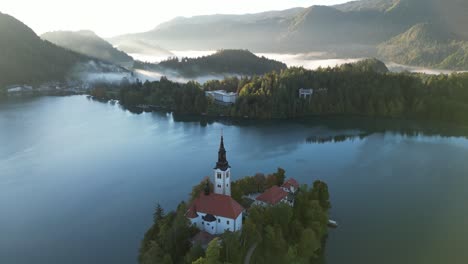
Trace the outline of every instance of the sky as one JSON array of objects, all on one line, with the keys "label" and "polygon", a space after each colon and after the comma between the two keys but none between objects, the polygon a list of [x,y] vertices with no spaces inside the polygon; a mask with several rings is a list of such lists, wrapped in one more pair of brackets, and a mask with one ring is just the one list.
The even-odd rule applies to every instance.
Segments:
[{"label": "sky", "polygon": [[350,0],[165,0],[87,0],[0,0],[0,12],[9,14],[20,20],[31,28],[38,34],[56,30],[92,30],[102,37],[110,37],[122,34],[149,31],[161,23],[178,16],[187,16],[214,14],[236,14],[253,13],[274,10],[280,10],[295,7],[306,7],[314,5],[330,5],[342,3]]}]

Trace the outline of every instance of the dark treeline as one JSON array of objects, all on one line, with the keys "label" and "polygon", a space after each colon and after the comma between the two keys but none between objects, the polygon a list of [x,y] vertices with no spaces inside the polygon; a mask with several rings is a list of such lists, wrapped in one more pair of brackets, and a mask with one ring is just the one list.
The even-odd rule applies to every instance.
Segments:
[{"label": "dark treeline", "polygon": [[197,76],[211,74],[221,74],[232,73],[242,75],[261,75],[273,71],[279,71],[287,68],[286,64],[263,57],[259,57],[247,50],[221,50],[211,55],[194,58],[183,58],[179,60],[177,57],[170,58],[157,64],[137,62],[134,67],[137,68],[147,68],[161,70],[167,69],[174,70],[185,76]]},{"label": "dark treeline", "polygon": [[[392,117],[443,121],[461,124],[468,123],[468,118],[465,114],[468,110],[468,72],[448,75],[431,75],[404,73],[388,73],[373,59],[356,64],[347,64],[334,68],[320,69],[313,71],[302,68],[292,68],[259,76],[239,78],[231,78],[221,81],[210,81],[203,85],[193,82],[182,84],[171,82],[164,78],[159,81],[133,84],[121,91],[120,98],[122,105],[129,106],[146,103],[160,105],[181,113],[217,115],[268,119],[273,118],[293,118],[320,115],[356,115],[374,117]],[[220,106],[204,96],[203,91],[221,89],[239,92],[239,98],[233,106]],[[314,95],[306,99],[298,97],[299,88],[314,88]]]},{"label": "dark treeline", "polygon": [[[157,204],[154,214],[154,223],[146,233],[142,241],[138,259],[140,264],[167,263],[196,263],[200,264],[231,263],[244,263],[244,259],[249,249],[255,248],[250,263],[320,263],[327,235],[328,211],[331,207],[328,187],[324,182],[315,181],[312,187],[302,186],[296,195],[294,207],[284,204],[267,207],[253,206],[248,209],[249,215],[245,218],[241,232],[227,232],[210,242],[205,250],[197,243],[190,243],[191,238],[199,231],[190,225],[190,221],[185,217],[188,205],[184,202],[180,203],[176,211],[165,214],[161,207]],[[284,170],[279,169],[277,173],[271,174],[270,179],[272,184],[280,184],[284,178]],[[206,179],[194,187],[191,196],[195,197],[205,187]],[[256,176],[235,182],[240,185],[244,185],[250,182],[257,187],[258,182],[251,181]],[[261,185],[269,184],[268,180]]]}]

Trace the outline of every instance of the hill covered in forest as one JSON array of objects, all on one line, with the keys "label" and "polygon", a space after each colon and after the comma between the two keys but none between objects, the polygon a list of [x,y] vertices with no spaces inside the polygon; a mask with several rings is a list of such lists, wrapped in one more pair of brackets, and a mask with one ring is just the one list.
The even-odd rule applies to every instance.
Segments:
[{"label": "hill covered in forest", "polygon": [[261,75],[269,72],[282,70],[287,68],[286,64],[263,57],[259,57],[247,50],[220,50],[211,55],[194,58],[185,58],[179,59],[175,57],[163,61],[156,65],[147,63],[135,63],[135,68],[149,69],[147,68],[160,71],[169,70],[176,71],[183,76],[199,76],[211,74],[227,74],[252,75]]},{"label": "hill covered in forest", "polygon": [[90,59],[72,51],[66,50],[40,38],[27,26],[20,21],[9,15],[0,13],[0,86],[15,84],[30,84],[53,80],[62,80],[67,73],[79,62],[83,62]]},{"label": "hill covered in forest", "polygon": [[131,67],[133,62],[133,58],[122,51],[115,48],[109,43],[91,31],[85,30],[80,31],[57,31],[44,33],[41,38],[49,41],[57,45],[79,53],[105,61],[124,66]]},{"label": "hill covered in forest", "polygon": [[419,24],[412,27],[407,31],[383,43],[378,46],[378,52],[379,56],[401,64],[422,66],[446,69],[464,70],[468,69],[468,42],[460,39],[454,34],[441,29],[438,25],[425,23]]}]

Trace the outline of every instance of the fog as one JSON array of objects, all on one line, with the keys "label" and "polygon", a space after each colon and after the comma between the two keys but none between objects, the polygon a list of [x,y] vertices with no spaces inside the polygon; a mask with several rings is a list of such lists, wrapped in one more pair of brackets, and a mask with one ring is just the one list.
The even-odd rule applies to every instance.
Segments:
[{"label": "fog", "polygon": [[[221,80],[227,77],[240,76],[240,75],[232,73],[213,75],[207,75],[195,77],[187,77],[183,76],[176,71],[169,70],[159,71],[135,70],[134,75],[130,72],[122,72],[122,68],[109,69],[108,65],[103,72],[102,65],[98,65],[94,62],[90,62],[86,67],[81,66],[81,70],[80,74],[82,79],[88,82],[120,82],[122,78],[126,78],[133,83],[137,78],[142,81],[158,81],[163,75],[174,82],[186,83],[190,81],[195,81],[202,84],[210,80]],[[311,53],[291,54],[267,53],[256,53],[256,55],[283,62],[289,67],[303,67],[307,69],[314,70],[320,68],[333,67],[348,63],[353,63],[366,58],[339,58],[327,59],[328,54],[321,52],[309,52]],[[391,72],[410,72],[430,74],[449,74],[455,72],[450,70],[429,69],[422,67],[407,66],[391,62],[385,62]],[[215,50],[189,50],[185,51],[171,50],[174,55],[179,58],[187,57],[193,58],[210,55],[216,52]],[[156,56],[148,54],[138,54],[134,53],[130,56],[137,60],[154,63],[158,63],[168,58],[168,56]]]},{"label": "fog", "polygon": [[455,71],[451,70],[435,69],[430,69],[422,67],[412,66],[403,65],[391,62],[386,62],[386,65],[389,70],[393,72],[403,72],[405,71],[417,73],[421,73],[433,75],[444,74],[459,73],[466,72],[468,71]]},{"label": "fog", "polygon": [[91,84],[99,82],[120,83],[122,79],[126,78],[131,82],[136,80],[132,72],[118,66],[101,62],[92,61],[92,60],[85,63],[78,63],[72,70],[69,77],[72,79],[79,80]]},{"label": "fog", "polygon": [[175,71],[164,71],[164,72],[141,70],[137,69],[139,70],[135,70],[135,74],[137,78],[143,81],[147,80],[150,81],[156,81],[160,80],[160,78],[164,76],[168,78],[169,80],[182,83],[186,83],[190,81],[195,81],[202,84],[210,80],[222,80],[227,77],[231,77],[235,76],[240,77],[240,75],[236,74],[212,75],[206,75],[195,77],[184,77],[179,74]]}]

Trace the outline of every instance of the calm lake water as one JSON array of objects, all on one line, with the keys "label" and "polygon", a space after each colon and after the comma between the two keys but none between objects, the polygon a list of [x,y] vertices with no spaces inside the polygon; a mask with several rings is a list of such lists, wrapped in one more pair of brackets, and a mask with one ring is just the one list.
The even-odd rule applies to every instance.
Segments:
[{"label": "calm lake water", "polygon": [[262,172],[274,172],[279,165],[302,183],[311,183],[318,178],[327,182],[332,196],[332,218],[339,222],[340,227],[330,232],[326,250],[327,263],[334,264],[350,263],[369,264],[383,263],[468,264],[468,140],[461,135],[468,135],[465,129],[429,124],[383,120],[337,118],[284,121],[209,121],[192,118],[180,119],[165,113],[147,113],[136,115],[112,105],[90,101],[82,96],[21,99],[0,102],[0,264],[135,263],[140,240],[151,222],[154,204],[158,201],[168,210],[174,208],[204,176],[211,174],[216,159],[220,133],[223,128],[228,158],[235,178]]}]

